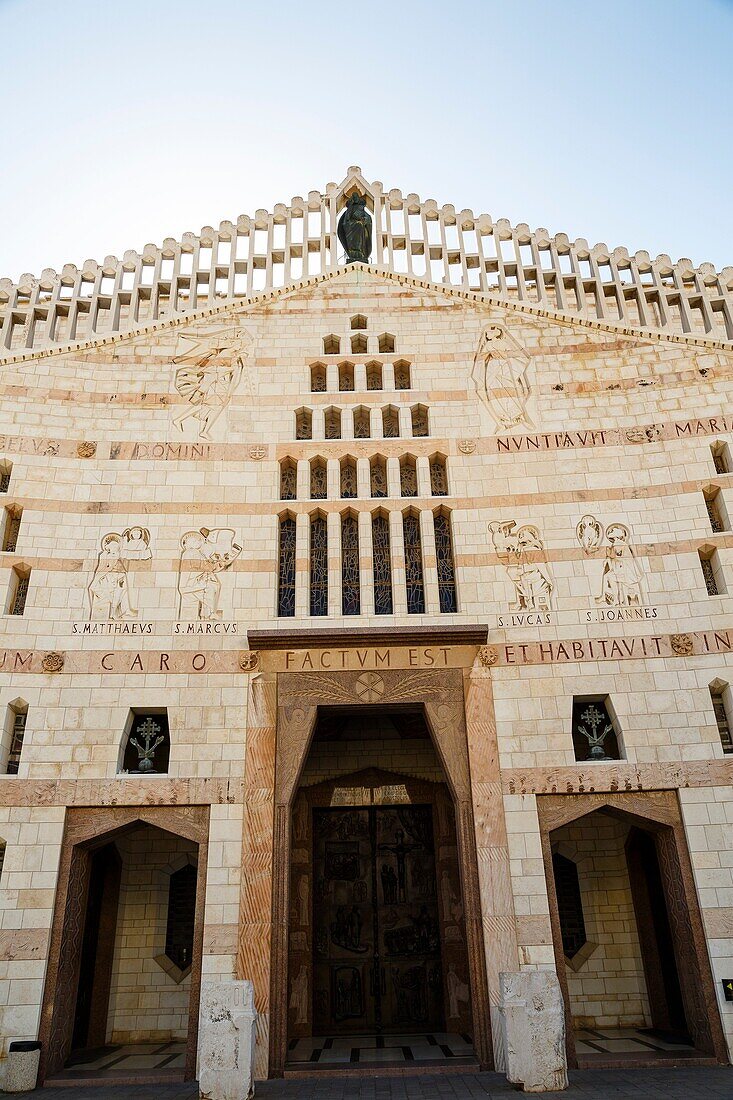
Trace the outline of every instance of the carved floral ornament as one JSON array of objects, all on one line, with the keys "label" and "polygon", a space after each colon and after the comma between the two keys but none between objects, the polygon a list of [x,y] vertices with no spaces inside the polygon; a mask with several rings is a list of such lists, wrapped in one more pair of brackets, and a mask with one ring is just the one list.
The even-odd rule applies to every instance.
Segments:
[{"label": "carved floral ornament", "polygon": [[259,651],[245,650],[240,652],[239,657],[239,666],[242,671],[249,672],[256,670],[259,665]]},{"label": "carved floral ornament", "polygon": [[460,439],[458,446],[461,453],[465,455],[471,455],[476,449],[476,439]]},{"label": "carved floral ornament", "polygon": [[498,660],[498,652],[494,646],[484,645],[479,648],[478,653],[478,660],[481,666],[491,668]]},{"label": "carved floral ornament", "polygon": [[90,458],[95,456],[97,448],[97,443],[90,441],[82,441],[77,446],[77,456],[80,458]]},{"label": "carved floral ornament", "polygon": [[41,661],[42,665],[43,671],[51,673],[59,672],[63,669],[65,659],[63,654],[58,652],[50,652],[45,654]]},{"label": "carved floral ornament", "polygon": [[682,656],[690,656],[693,652],[693,639],[691,635],[687,633],[679,633],[670,636],[670,645],[675,655]]}]

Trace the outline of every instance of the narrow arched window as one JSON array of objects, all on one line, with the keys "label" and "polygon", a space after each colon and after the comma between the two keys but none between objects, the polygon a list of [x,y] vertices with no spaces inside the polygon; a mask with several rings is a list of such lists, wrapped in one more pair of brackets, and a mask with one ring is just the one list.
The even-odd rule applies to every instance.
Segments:
[{"label": "narrow arched window", "polygon": [[402,497],[417,497],[418,491],[416,459],[410,455],[405,455],[400,458],[400,491]]},{"label": "narrow arched window", "polygon": [[410,364],[404,360],[400,360],[394,363],[394,372],[395,388],[399,390],[406,390],[410,388],[411,382]]},{"label": "narrow arched window", "polygon": [[6,459],[0,461],[0,493],[7,493],[10,485],[12,469],[12,462]]},{"label": "narrow arched window", "polygon": [[398,409],[393,406],[387,406],[382,411],[383,433],[384,438],[395,438],[399,437],[399,416]]},{"label": "narrow arched window", "polygon": [[457,599],[451,521],[449,514],[441,511],[434,514],[434,532],[439,598],[440,613],[452,613],[457,611]]},{"label": "narrow arched window", "polygon": [[403,528],[407,611],[411,614],[423,614],[425,610],[425,597],[420,524],[419,515],[409,512],[403,515]]},{"label": "narrow arched window", "polygon": [[321,363],[316,363],[311,366],[311,392],[325,392],[327,387],[327,373],[326,366]]},{"label": "narrow arched window", "polygon": [[372,498],[386,498],[388,494],[388,489],[386,461],[382,456],[376,455],[370,461],[370,490]]},{"label": "narrow arched window", "polygon": [[429,432],[428,417],[428,411],[426,407],[422,405],[416,405],[411,410],[412,433],[413,437],[423,437],[428,436]]},{"label": "narrow arched window", "polygon": [[360,332],[355,334],[351,337],[351,350],[353,354],[366,354],[368,347],[367,337],[364,333]]},{"label": "narrow arched window", "polygon": [[367,327],[367,318],[363,315],[356,315],[351,318],[350,326],[352,330],[365,330]]},{"label": "narrow arched window", "polygon": [[342,580],[342,615],[358,615],[360,611],[360,578],[358,518],[352,514],[342,516],[341,525]]},{"label": "narrow arched window", "polygon": [[296,439],[301,440],[308,440],[312,438],[312,413],[310,409],[302,408],[296,412]]},{"label": "narrow arched window", "polygon": [[435,496],[444,496],[448,494],[448,485],[446,460],[442,455],[436,454],[430,458],[430,475],[431,493]]},{"label": "narrow arched window", "polygon": [[25,566],[18,566],[11,569],[10,582],[7,603],[7,614],[22,616],[25,609],[29,588],[31,569]]},{"label": "narrow arched window", "polygon": [[323,338],[323,351],[325,355],[338,354],[340,349],[340,338],[334,334],[329,334]]},{"label": "narrow arched window", "polygon": [[279,528],[278,587],[278,616],[291,617],[295,615],[296,545],[296,522],[294,517],[287,515],[280,519]]},{"label": "narrow arched window", "polygon": [[340,494],[343,499],[353,499],[357,497],[357,467],[356,462],[351,456],[346,456],[341,460],[340,467]]},{"label": "narrow arched window", "polygon": [[338,373],[339,391],[354,391],[354,367],[352,363],[346,362],[339,365]]},{"label": "narrow arched window", "polygon": [[376,513],[372,518],[372,553],[375,614],[393,614],[393,605],[390,534],[388,516],[382,513]]},{"label": "narrow arched window", "polygon": [[310,461],[310,495],[312,499],[327,499],[327,465],[325,460],[318,456]]},{"label": "narrow arched window", "polygon": [[7,708],[4,734],[3,739],[4,772],[9,775],[18,774],[25,734],[28,709],[27,705],[23,700],[18,700]]},{"label": "narrow arched window", "polygon": [[363,406],[358,406],[353,413],[353,434],[355,439],[366,438],[370,438],[371,432],[369,409]]},{"label": "narrow arched window", "polygon": [[371,361],[366,364],[366,378],[367,390],[372,391],[381,390],[383,387],[383,372],[381,363],[375,361]]},{"label": "narrow arched window", "polygon": [[15,552],[17,548],[17,543],[20,532],[22,513],[22,508],[15,505],[4,508],[2,539],[2,550],[5,552]]},{"label": "narrow arched window", "polygon": [[341,410],[330,406],[325,412],[325,416],[324,420],[325,426],[325,438],[329,440],[341,438]]},{"label": "narrow arched window", "polygon": [[284,458],[280,464],[280,497],[284,500],[295,500],[297,495],[297,464],[292,458]]},{"label": "narrow arched window", "polygon": [[389,333],[382,333],[378,339],[378,344],[380,353],[393,353],[395,349],[395,336]]},{"label": "narrow arched window", "polygon": [[311,517],[310,526],[310,615],[315,616],[325,616],[328,612],[328,544],[327,521],[324,516],[318,514]]}]

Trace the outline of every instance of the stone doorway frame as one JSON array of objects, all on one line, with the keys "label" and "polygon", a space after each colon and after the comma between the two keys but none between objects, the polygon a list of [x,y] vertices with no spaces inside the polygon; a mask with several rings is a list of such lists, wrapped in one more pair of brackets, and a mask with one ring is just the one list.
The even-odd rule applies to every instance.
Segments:
[{"label": "stone doorway frame", "polygon": [[92,857],[94,851],[140,825],[147,824],[196,843],[198,847],[196,904],[184,1080],[194,1079],[196,1070],[199,1007],[203,949],[204,918],[210,806],[158,807],[115,807],[69,808],[66,815],[51,933],[47,971],[42,1003],[39,1039],[42,1045],[38,1084],[42,1085],[49,1075],[62,1069],[69,1054],[75,1013],[69,1010],[69,998],[76,998]]},{"label": "stone doorway frame", "polygon": [[462,894],[465,908],[465,922],[475,1051],[482,1069],[493,1067],[490,1015],[466,726],[462,671],[458,669],[427,671],[334,672],[327,674],[279,673],[277,687],[277,726],[276,730],[270,998],[269,1076],[282,1077],[287,1053],[288,1029],[288,934],[290,899],[291,831],[292,805],[316,725],[319,706],[339,706],[420,704],[435,751],[442,765],[454,807]]},{"label": "stone doorway frame", "polygon": [[687,1022],[696,1047],[719,1062],[727,1064],[727,1049],[722,1027],[684,826],[676,791],[662,791],[536,796],[556,968],[564,999],[568,1066],[575,1069],[578,1065],[552,861],[551,833],[600,809],[653,835],[662,876],[669,918],[675,940],[682,945],[676,961],[685,1007]]}]

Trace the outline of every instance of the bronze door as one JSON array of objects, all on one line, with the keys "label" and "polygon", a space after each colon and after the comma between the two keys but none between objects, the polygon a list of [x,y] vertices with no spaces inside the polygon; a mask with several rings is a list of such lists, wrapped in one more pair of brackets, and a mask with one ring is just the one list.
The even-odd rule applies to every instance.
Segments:
[{"label": "bronze door", "polygon": [[314,996],[313,1015],[315,1034],[368,1031],[403,1032],[443,1030],[442,976],[431,806],[403,806],[314,810]]}]

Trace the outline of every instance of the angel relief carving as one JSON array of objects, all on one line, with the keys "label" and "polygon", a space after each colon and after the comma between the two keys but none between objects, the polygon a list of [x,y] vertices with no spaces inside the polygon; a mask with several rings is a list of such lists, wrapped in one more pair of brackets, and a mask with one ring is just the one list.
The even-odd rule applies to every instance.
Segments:
[{"label": "angel relief carving", "polygon": [[538,611],[549,611],[552,607],[552,598],[555,586],[548,564],[545,559],[545,548],[538,528],[529,524],[516,528],[516,521],[496,521],[489,524],[489,529],[496,552],[515,588],[515,600],[510,606],[511,612]]},{"label": "angel relief carving", "polygon": [[530,360],[528,355],[512,335],[501,325],[493,324],[486,327],[480,337],[472,369],[471,376],[478,397],[493,418],[499,431],[508,429],[518,424],[533,425],[528,409],[531,392],[526,376]]},{"label": "angel relief carving", "polygon": [[174,417],[173,424],[182,431],[189,420],[195,427],[197,436],[202,439],[211,439],[211,430],[229,404],[241,381],[252,340],[248,332],[233,323],[226,327],[180,334],[173,364],[179,365],[174,377],[175,389],[188,402],[182,413]]},{"label": "angel relief carving", "polygon": [[126,529],[122,533],[110,532],[103,537],[94,576],[89,586],[90,608],[90,620],[105,619],[120,621],[137,617],[138,611],[133,606],[129,574],[129,566],[131,562],[151,560],[152,556],[150,545],[150,533],[148,529],[137,526]]}]

